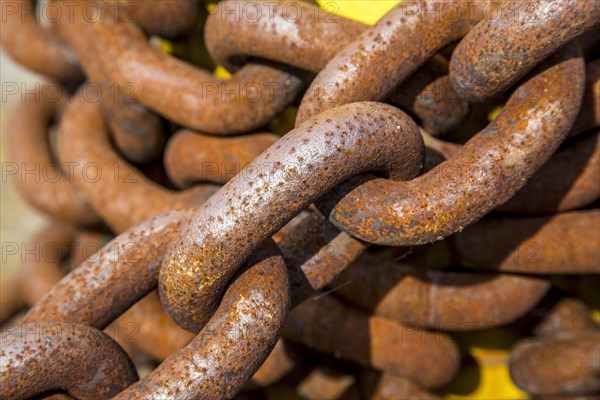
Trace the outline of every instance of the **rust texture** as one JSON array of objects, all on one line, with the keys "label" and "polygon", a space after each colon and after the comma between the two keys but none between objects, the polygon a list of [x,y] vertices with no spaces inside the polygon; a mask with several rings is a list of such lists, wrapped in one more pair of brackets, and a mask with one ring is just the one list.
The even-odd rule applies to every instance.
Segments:
[{"label": "rust texture", "polygon": [[511,98],[497,118],[450,159],[417,178],[407,182],[396,182],[384,179],[375,179],[354,187],[350,185],[336,194],[338,198],[324,207],[331,222],[356,237],[375,244],[402,246],[428,243],[458,232],[510,198],[522,187],[530,176],[550,157],[567,135],[577,115],[584,89],[584,65],[577,48],[568,48],[559,53],[541,67],[538,73],[523,84]]},{"label": "rust texture", "polygon": [[[148,219],[123,233],[103,247],[95,256],[90,258],[70,273],[63,279],[25,315],[24,322],[45,320],[84,323],[102,329],[148,293],[157,285],[158,271],[164,254],[173,239],[178,227],[189,217],[192,211],[175,211]],[[128,267],[117,268],[117,262]]]},{"label": "rust texture", "polygon": [[480,269],[489,269],[522,273],[548,274],[555,273],[600,273],[600,265],[598,261],[600,257],[600,210],[591,210],[567,212],[548,217],[529,218],[491,217],[474,224],[453,238],[453,242],[463,265]]},{"label": "rust texture", "polygon": [[284,337],[290,341],[299,342],[309,347],[399,376],[403,376],[425,387],[439,387],[450,381],[457,371],[460,357],[456,346],[450,338],[441,333],[429,332],[412,327],[408,327],[378,316],[372,316],[348,307],[332,296],[322,295],[304,302],[291,312],[284,328]]},{"label": "rust texture", "polygon": [[[130,160],[136,162],[144,162],[161,155],[165,140],[162,123],[159,117],[133,99],[131,94],[138,90],[135,82],[128,82],[124,87],[110,81],[97,57],[97,52],[101,50],[95,46],[93,38],[81,31],[73,22],[73,18],[84,19],[88,16],[81,11],[68,18],[66,14],[58,21],[56,30],[68,42],[80,61],[86,73],[87,80],[92,83],[86,87],[84,95],[88,101],[101,104],[104,118],[110,129],[116,147]],[[129,3],[129,6],[137,9],[142,2]],[[128,16],[130,20],[136,16]]]},{"label": "rust texture", "polygon": [[458,96],[451,84],[448,74],[448,62],[441,55],[437,55],[426,62],[407,80],[392,91],[388,97],[390,102],[411,111],[418,117],[427,133],[438,136],[457,128],[467,115],[469,111],[469,103]]},{"label": "rust texture", "polygon": [[54,322],[39,322],[27,324],[13,324],[3,329],[0,352],[4,367],[0,371],[0,379],[3,383],[0,389],[0,397],[8,399],[24,399],[51,390],[65,390],[78,399],[110,399],[136,381],[138,377],[133,364],[117,343],[97,329],[86,325]]},{"label": "rust texture", "polygon": [[289,271],[290,281],[292,288],[292,307],[297,306],[327,286],[367,248],[368,244],[359,241],[340,231],[328,222],[318,212],[314,211],[306,215],[302,215],[295,221],[287,225],[277,234],[281,235],[278,244],[281,249]]},{"label": "rust texture", "polygon": [[[294,1],[259,1],[249,4],[239,0],[221,1],[215,11],[207,20],[205,32],[207,46],[214,59],[232,71],[237,71],[247,62],[256,59],[268,60],[318,74],[335,55],[353,42],[368,26],[342,17],[333,12],[328,12],[317,6]],[[413,111],[430,133],[440,134],[453,128],[463,119],[468,109],[468,104],[457,96],[449,82],[447,61],[436,57],[425,63],[422,69],[410,77],[407,83],[392,90],[389,97],[391,101]],[[325,95],[329,95],[334,89],[327,80],[327,87],[320,88]],[[234,10],[244,10],[245,18],[241,18]],[[362,100],[382,100],[382,97]],[[405,10],[409,15],[416,12]]]},{"label": "rust texture", "polygon": [[91,257],[112,239],[112,235],[108,234],[108,233],[96,230],[83,229],[77,231],[75,235],[71,261],[71,265],[74,269],[81,264],[87,259]]},{"label": "rust texture", "polygon": [[[383,99],[395,88],[419,68],[425,61],[433,56],[445,46],[465,35],[483,16],[482,8],[487,2],[444,2],[424,0],[415,2],[400,3],[379,20],[376,25],[364,32],[335,56],[318,74],[305,95],[300,106],[296,123],[299,124],[311,117],[329,108],[358,101],[377,101]],[[448,5],[453,6],[453,12],[447,12]]]},{"label": "rust texture", "polygon": [[413,121],[398,109],[379,103],[355,103],[325,112],[290,132],[255,159],[252,165],[259,167],[253,170],[248,166],[207,201],[180,232],[164,261],[159,280],[160,298],[173,320],[179,325],[193,332],[198,330],[208,319],[218,304],[216,300],[227,282],[258,243],[273,234],[309,204],[346,179],[361,172],[372,170],[388,170],[390,176],[399,179],[410,179],[419,172],[423,164],[423,142]]},{"label": "rust texture", "polygon": [[525,8],[518,3],[507,3],[496,18],[487,18],[472,29],[458,45],[452,56],[450,66],[450,77],[457,92],[461,97],[474,101],[480,101],[506,90],[542,61],[552,54],[560,47],[585,32],[600,24],[600,7],[593,1],[533,0]]},{"label": "rust texture", "polygon": [[131,95],[137,101],[174,122],[203,132],[215,134],[231,134],[245,132],[266,124],[288,104],[294,100],[303,82],[293,75],[267,65],[251,64],[241,69],[230,80],[220,81],[207,71],[202,70],[151,48],[142,32],[132,24],[122,21],[105,3],[100,3],[101,10],[96,20],[89,22],[84,19],[75,19],[72,28],[79,30],[80,34],[92,36],[97,50],[96,55],[108,80],[123,89],[133,82],[136,89]]},{"label": "rust texture", "polygon": [[177,132],[169,141],[165,150],[164,159],[165,168],[169,177],[174,184],[181,188],[185,188],[199,182],[211,182],[223,184],[235,176],[240,170],[248,165],[261,153],[278,140],[279,136],[268,133],[258,133],[235,137],[214,137],[185,129]]},{"label": "rust texture", "polygon": [[96,222],[98,218],[81,193],[60,167],[56,161],[51,148],[48,130],[53,122],[59,118],[61,110],[67,103],[66,93],[62,87],[51,83],[44,85],[39,85],[34,94],[26,97],[24,101],[16,104],[7,127],[8,136],[7,143],[9,159],[15,169],[14,174],[8,174],[23,197],[29,204],[42,212],[60,220],[82,223],[89,223]]},{"label": "rust texture", "polygon": [[546,293],[550,286],[550,282],[539,278],[523,277],[518,275],[420,270],[414,267],[393,262],[383,262],[372,256],[365,254],[340,274],[332,287],[340,287],[334,292],[350,302],[366,310],[401,323],[444,330],[466,330],[481,329],[508,324],[523,315],[537,304]]},{"label": "rust texture", "polygon": [[238,399],[437,399],[430,389],[449,394],[473,365],[470,355],[461,361],[461,351],[480,346],[482,328],[509,333],[515,344],[506,360],[514,383],[533,398],[590,398],[600,393],[600,328],[589,309],[600,269],[599,53],[600,9],[591,1],[422,0],[398,2],[373,27],[345,18],[330,3],[301,0],[203,2],[194,0],[105,0],[47,1],[1,1],[2,47],[16,62],[53,80],[33,85],[3,85],[3,96],[15,104],[7,126],[7,160],[2,171],[27,201],[51,220],[26,243],[2,243],[18,269],[0,280],[0,321],[3,325],[0,398]]},{"label": "rust texture", "polygon": [[247,265],[226,290],[219,308],[203,329],[199,332],[191,343],[168,358],[148,376],[114,398],[118,399],[147,398],[189,398],[220,399],[233,397],[259,367],[275,345],[286,317],[289,306],[289,284],[284,262],[273,241],[264,243],[248,260]]},{"label": "rust texture", "polygon": [[330,13],[317,6],[295,1],[257,1],[252,3],[252,7],[244,8],[247,18],[240,18],[240,13],[232,13],[231,10],[241,10],[245,5],[243,0],[227,0],[219,3],[215,11],[207,20],[205,31],[206,44],[213,58],[230,71],[237,71],[248,61],[254,59],[270,60],[315,73],[321,70],[333,57],[367,28],[364,24],[344,18],[334,13]]}]

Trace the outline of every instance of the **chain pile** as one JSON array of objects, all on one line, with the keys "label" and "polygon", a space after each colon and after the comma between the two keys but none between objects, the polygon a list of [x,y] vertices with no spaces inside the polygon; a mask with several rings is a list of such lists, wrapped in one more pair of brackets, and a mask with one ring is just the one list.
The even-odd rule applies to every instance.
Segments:
[{"label": "chain pile", "polygon": [[[6,169],[25,200],[54,221],[30,242],[19,273],[2,279],[0,317],[3,327],[0,398],[19,399],[44,394],[57,398],[184,399],[260,398],[275,387],[302,398],[438,398],[427,390],[443,387],[455,378],[461,366],[460,348],[448,333],[506,326],[538,339],[517,344],[509,359],[513,381],[531,396],[592,396],[600,392],[600,331],[585,305],[555,276],[600,274],[600,74],[599,47],[600,5],[592,0],[477,1],[425,0],[400,2],[372,27],[342,17],[307,1],[223,1],[211,6],[194,0],[153,1],[143,0],[52,1],[36,4],[54,17],[46,28],[37,22],[34,1],[2,1],[2,48],[21,65],[49,78],[33,92],[19,93],[7,129],[9,162]],[[212,72],[217,63],[232,73],[230,79],[217,79]],[[135,366],[151,364],[153,369],[140,380]],[[10,320],[22,309],[29,310],[21,320]]]}]

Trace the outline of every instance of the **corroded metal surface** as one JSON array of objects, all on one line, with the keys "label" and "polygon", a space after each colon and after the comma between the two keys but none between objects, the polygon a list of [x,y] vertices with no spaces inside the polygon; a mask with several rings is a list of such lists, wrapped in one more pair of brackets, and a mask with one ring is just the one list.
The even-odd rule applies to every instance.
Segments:
[{"label": "corroded metal surface", "polygon": [[101,2],[98,18],[89,23],[84,18],[74,19],[72,29],[78,29],[81,34],[93,38],[97,51],[96,55],[109,81],[117,84],[120,89],[134,82],[136,90],[130,95],[142,104],[171,120],[187,127],[214,134],[233,134],[247,131],[264,125],[295,98],[302,82],[295,76],[268,65],[251,64],[243,68],[234,75],[233,79],[221,81],[208,72],[176,59],[150,47],[141,31],[132,24],[122,21],[109,6]]},{"label": "corroded metal surface", "polygon": [[[335,56],[321,71],[311,85],[303,99],[298,113],[297,124],[329,108],[357,101],[377,101],[386,97],[393,89],[411,75],[420,66],[445,46],[465,35],[483,16],[483,9],[487,2],[442,2],[424,0],[415,2],[400,3],[377,22],[375,26],[367,30]],[[448,3],[454,8],[451,13],[443,10]],[[431,8],[432,14],[423,12]]]},{"label": "corroded metal surface", "polygon": [[[6,95],[21,101],[8,128],[9,160],[2,174],[16,183],[27,200],[55,221],[21,248],[22,270],[0,282],[0,320],[18,321],[17,311],[31,307],[20,324],[9,323],[3,333],[1,397],[102,398],[234,398],[296,398],[437,398],[425,390],[448,384],[461,366],[458,346],[444,332],[499,327],[523,337],[526,329],[536,337],[516,345],[509,364],[514,382],[532,396],[592,396],[598,389],[598,328],[582,301],[567,296],[588,297],[588,274],[598,274],[600,239],[598,139],[598,60],[594,61],[599,10],[593,3],[558,0],[465,2],[461,0],[399,2],[372,27],[341,17],[331,5],[309,1],[223,1],[216,4],[195,1],[83,0],[36,2],[39,25],[31,1],[2,2],[2,45],[14,59],[65,84],[44,83],[33,90],[6,85]],[[223,81],[215,61],[234,74]],[[51,9],[59,16],[48,24],[42,16]],[[133,362],[144,379],[136,382]],[[512,95],[504,91],[519,81]]]},{"label": "corroded metal surface", "polygon": [[336,293],[357,306],[381,316],[406,324],[445,330],[469,330],[480,329],[503,325],[513,321],[535,306],[546,293],[550,286],[550,282],[542,279],[504,274],[468,273],[459,273],[431,270],[420,270],[410,266],[392,262],[383,262],[374,257],[365,254],[343,271],[335,282],[333,287],[339,287]]},{"label": "corroded metal surface", "polygon": [[567,143],[564,148],[560,149],[532,176],[524,187],[520,190],[506,203],[500,206],[497,210],[530,215],[547,214],[577,209],[589,205],[600,197],[600,138],[597,132],[576,139],[571,143]]},{"label": "corroded metal surface", "polygon": [[96,222],[98,218],[73,182],[68,179],[67,175],[60,167],[53,157],[48,136],[48,130],[53,121],[58,119],[61,109],[67,105],[67,94],[61,86],[55,84],[39,85],[34,96],[29,96],[22,102],[17,104],[12,114],[7,127],[8,133],[7,145],[11,165],[15,171],[9,170],[9,166],[6,167],[6,175],[12,174],[16,175],[14,181],[18,190],[27,202],[37,209],[55,218],[73,222],[86,223]]},{"label": "corroded metal surface", "polygon": [[[369,27],[361,23],[341,17],[334,12],[328,12],[316,6],[293,1],[259,1],[249,4],[239,0],[221,1],[213,14],[207,19],[206,32],[206,42],[211,55],[221,64],[234,72],[251,59],[264,59],[316,73],[320,71],[340,52]],[[457,96],[449,83],[447,62],[439,57],[430,60],[404,84],[392,90],[389,97],[391,101],[413,111],[432,134],[439,134],[456,126],[464,117],[469,105]],[[327,96],[327,103],[340,87],[333,87],[330,81],[326,81],[326,86],[318,88],[321,96]],[[243,9],[246,18],[240,18],[239,14],[231,11]],[[383,96],[360,100],[382,100]]]},{"label": "corroded metal surface", "polygon": [[[337,193],[338,199],[325,207],[330,220],[335,225],[363,240],[382,245],[412,245],[432,242],[458,232],[510,198],[543,163],[550,157],[567,135],[577,115],[584,87],[584,65],[577,49],[564,49],[542,67],[540,71],[518,89],[495,120],[484,130],[474,137],[450,159],[421,176],[408,182],[398,182],[382,179],[375,179],[355,187],[350,185]],[[526,93],[524,97],[518,93]]]},{"label": "corroded metal surface", "polygon": [[[456,345],[449,337],[441,333],[430,332],[405,326],[391,320],[376,316],[372,316],[348,307],[331,296],[324,295],[310,299],[291,311],[285,326],[283,335],[288,340],[302,343],[312,348],[396,375],[403,376],[426,387],[436,387],[444,385],[453,377],[458,367],[460,357]],[[396,354],[404,354],[397,358]]]},{"label": "corroded metal surface", "polygon": [[28,398],[47,391],[60,389],[66,390],[78,399],[109,399],[120,392],[138,379],[134,366],[118,344],[96,328],[85,325],[54,322],[41,322],[28,324],[16,324],[6,327],[2,332],[2,346],[0,350],[3,367],[0,371],[0,379],[3,383],[0,389],[0,395],[4,398]]},{"label": "corroded metal surface", "polygon": [[534,330],[536,337],[519,342],[512,350],[510,356],[510,373],[516,384],[531,395],[566,396],[591,395],[600,391],[600,325],[590,317],[590,310],[581,301],[571,298],[564,298],[559,301],[544,317]]},{"label": "corroded metal surface", "polygon": [[73,183],[90,199],[91,205],[116,232],[120,232],[150,217],[171,209],[183,209],[202,204],[216,191],[217,187],[210,185],[200,185],[183,192],[171,191],[152,181],[145,176],[136,168],[125,161],[113,150],[108,137],[108,132],[101,116],[99,104],[88,101],[79,93],[65,111],[60,127],[59,152],[62,163],[70,163]]},{"label": "corroded metal surface", "polygon": [[600,8],[595,1],[535,0],[528,3],[528,7],[515,7],[508,2],[497,18],[487,18],[471,30],[455,49],[450,64],[450,76],[457,92],[464,98],[479,101],[506,90],[539,63],[557,50],[562,45],[600,24]]},{"label": "corroded metal surface", "polygon": [[83,74],[79,66],[79,62],[65,41],[57,34],[50,29],[45,29],[36,22],[36,14],[33,0],[18,0],[2,5],[2,15],[3,31],[0,42],[3,48],[15,61],[32,70],[58,80],[77,82],[83,78]]},{"label": "corroded metal surface", "polygon": [[275,245],[267,242],[247,260],[247,265],[226,290],[220,306],[215,315],[187,346],[172,355],[148,376],[114,398],[121,399],[152,397],[157,398],[195,398],[220,399],[233,397],[259,367],[275,345],[289,308],[289,284],[283,259]]},{"label": "corroded metal surface", "polygon": [[[207,201],[180,232],[164,261],[159,281],[161,299],[170,315],[176,323],[193,332],[198,330],[208,319],[218,304],[216,300],[227,282],[255,246],[274,233],[309,204],[349,177],[368,170],[388,170],[389,175],[397,179],[410,179],[419,172],[423,164],[423,143],[415,125],[409,117],[395,108],[378,103],[355,103],[325,112],[290,132],[257,158],[253,164],[259,168],[253,171],[248,166]],[[317,169],[318,165],[325,165],[324,169]]]},{"label": "corroded metal surface", "polygon": [[[553,273],[600,273],[600,265],[598,261],[600,257],[600,210],[578,211],[563,213],[550,217],[526,218],[502,217],[490,217],[471,226],[454,238],[453,242],[463,265],[471,267],[515,272],[544,274]],[[580,240],[583,236],[587,240]]]},{"label": "corroded metal surface", "polygon": [[173,183],[182,188],[188,187],[197,182],[212,182],[223,184],[232,178],[255,159],[258,155],[268,148],[280,138],[276,135],[268,133],[258,133],[235,137],[220,138],[203,134],[189,130],[182,130],[175,133],[169,141],[165,150],[164,159],[165,168],[169,177]]}]

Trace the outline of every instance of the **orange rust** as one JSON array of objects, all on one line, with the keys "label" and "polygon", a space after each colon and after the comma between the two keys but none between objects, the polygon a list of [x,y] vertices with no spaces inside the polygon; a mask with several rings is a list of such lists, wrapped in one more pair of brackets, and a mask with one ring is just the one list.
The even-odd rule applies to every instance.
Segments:
[{"label": "orange rust", "polygon": [[7,127],[7,143],[9,160],[16,170],[12,180],[20,193],[29,204],[44,213],[56,219],[85,224],[96,222],[98,218],[82,194],[58,164],[51,149],[48,131],[53,121],[58,122],[60,113],[67,103],[68,97],[67,92],[60,85],[53,83],[48,83],[37,87],[34,95],[27,96],[23,102],[16,103]]},{"label": "orange rust", "polygon": [[522,273],[549,274],[567,274],[600,273],[600,265],[598,261],[600,257],[600,209],[567,212],[548,217],[529,218],[495,217],[487,218],[467,228],[452,239],[462,264],[473,268]]},{"label": "orange rust", "polygon": [[64,82],[77,82],[82,80],[83,76],[76,57],[67,44],[54,32],[50,29],[45,29],[38,24],[36,20],[35,2],[31,0],[17,0],[2,4],[2,33],[0,41],[4,50],[18,63],[33,71]]},{"label": "orange rust", "polygon": [[197,182],[211,182],[223,184],[236,175],[240,170],[253,161],[256,157],[279,139],[277,135],[266,133],[258,133],[235,137],[214,137],[185,129],[177,132],[169,141],[165,150],[164,158],[165,168],[169,177],[178,187],[185,188]]},{"label": "orange rust", "polygon": [[476,135],[452,157],[421,176],[408,182],[396,182],[384,179],[376,179],[360,184],[350,182],[336,189],[322,208],[333,224],[362,240],[382,245],[404,246],[429,243],[458,232],[513,196],[543,163],[547,161],[567,135],[578,113],[584,86],[584,65],[578,47],[569,47],[558,53],[544,64],[515,92],[498,117],[482,131]]},{"label": "orange rust", "polygon": [[151,181],[131,165],[126,162],[113,150],[108,137],[108,133],[101,116],[99,104],[86,101],[80,92],[68,106],[60,126],[59,149],[61,161],[75,164],[72,177],[74,183],[86,196],[96,211],[113,230],[118,233],[148,218],[168,210],[189,208],[203,203],[216,191],[216,187],[211,185],[199,185],[182,192],[169,190]]}]

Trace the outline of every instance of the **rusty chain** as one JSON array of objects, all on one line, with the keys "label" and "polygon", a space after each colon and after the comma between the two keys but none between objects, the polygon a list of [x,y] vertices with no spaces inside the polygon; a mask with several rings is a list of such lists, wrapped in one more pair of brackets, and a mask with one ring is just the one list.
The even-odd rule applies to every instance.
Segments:
[{"label": "rusty chain", "polygon": [[[600,85],[595,33],[600,25],[600,6],[592,0],[537,0],[526,3],[503,0],[423,0],[398,2],[373,26],[350,20],[308,1],[225,0],[214,4],[191,0],[49,0],[44,7],[57,13],[47,27],[36,20],[43,3],[26,0],[2,1],[2,48],[18,63],[49,78],[16,102],[7,125],[7,173],[27,203],[53,220],[20,250],[20,271],[0,281],[0,321],[3,325],[0,367],[0,398],[17,399],[45,395],[81,398],[232,399],[242,391],[266,391],[297,371],[311,371],[295,388],[302,398],[342,398],[342,392],[352,389],[354,398],[439,398],[432,392],[452,381],[462,368],[460,348],[449,333],[510,326],[538,339],[519,342],[510,353],[509,368],[514,384],[533,396],[594,395],[600,391],[599,329],[584,302],[557,288],[557,275],[579,277],[600,274],[600,144]],[[217,78],[212,70],[217,63],[233,74],[227,79]],[[140,341],[118,334],[121,326],[132,326]],[[146,362],[152,367],[140,380],[136,369]]]}]

